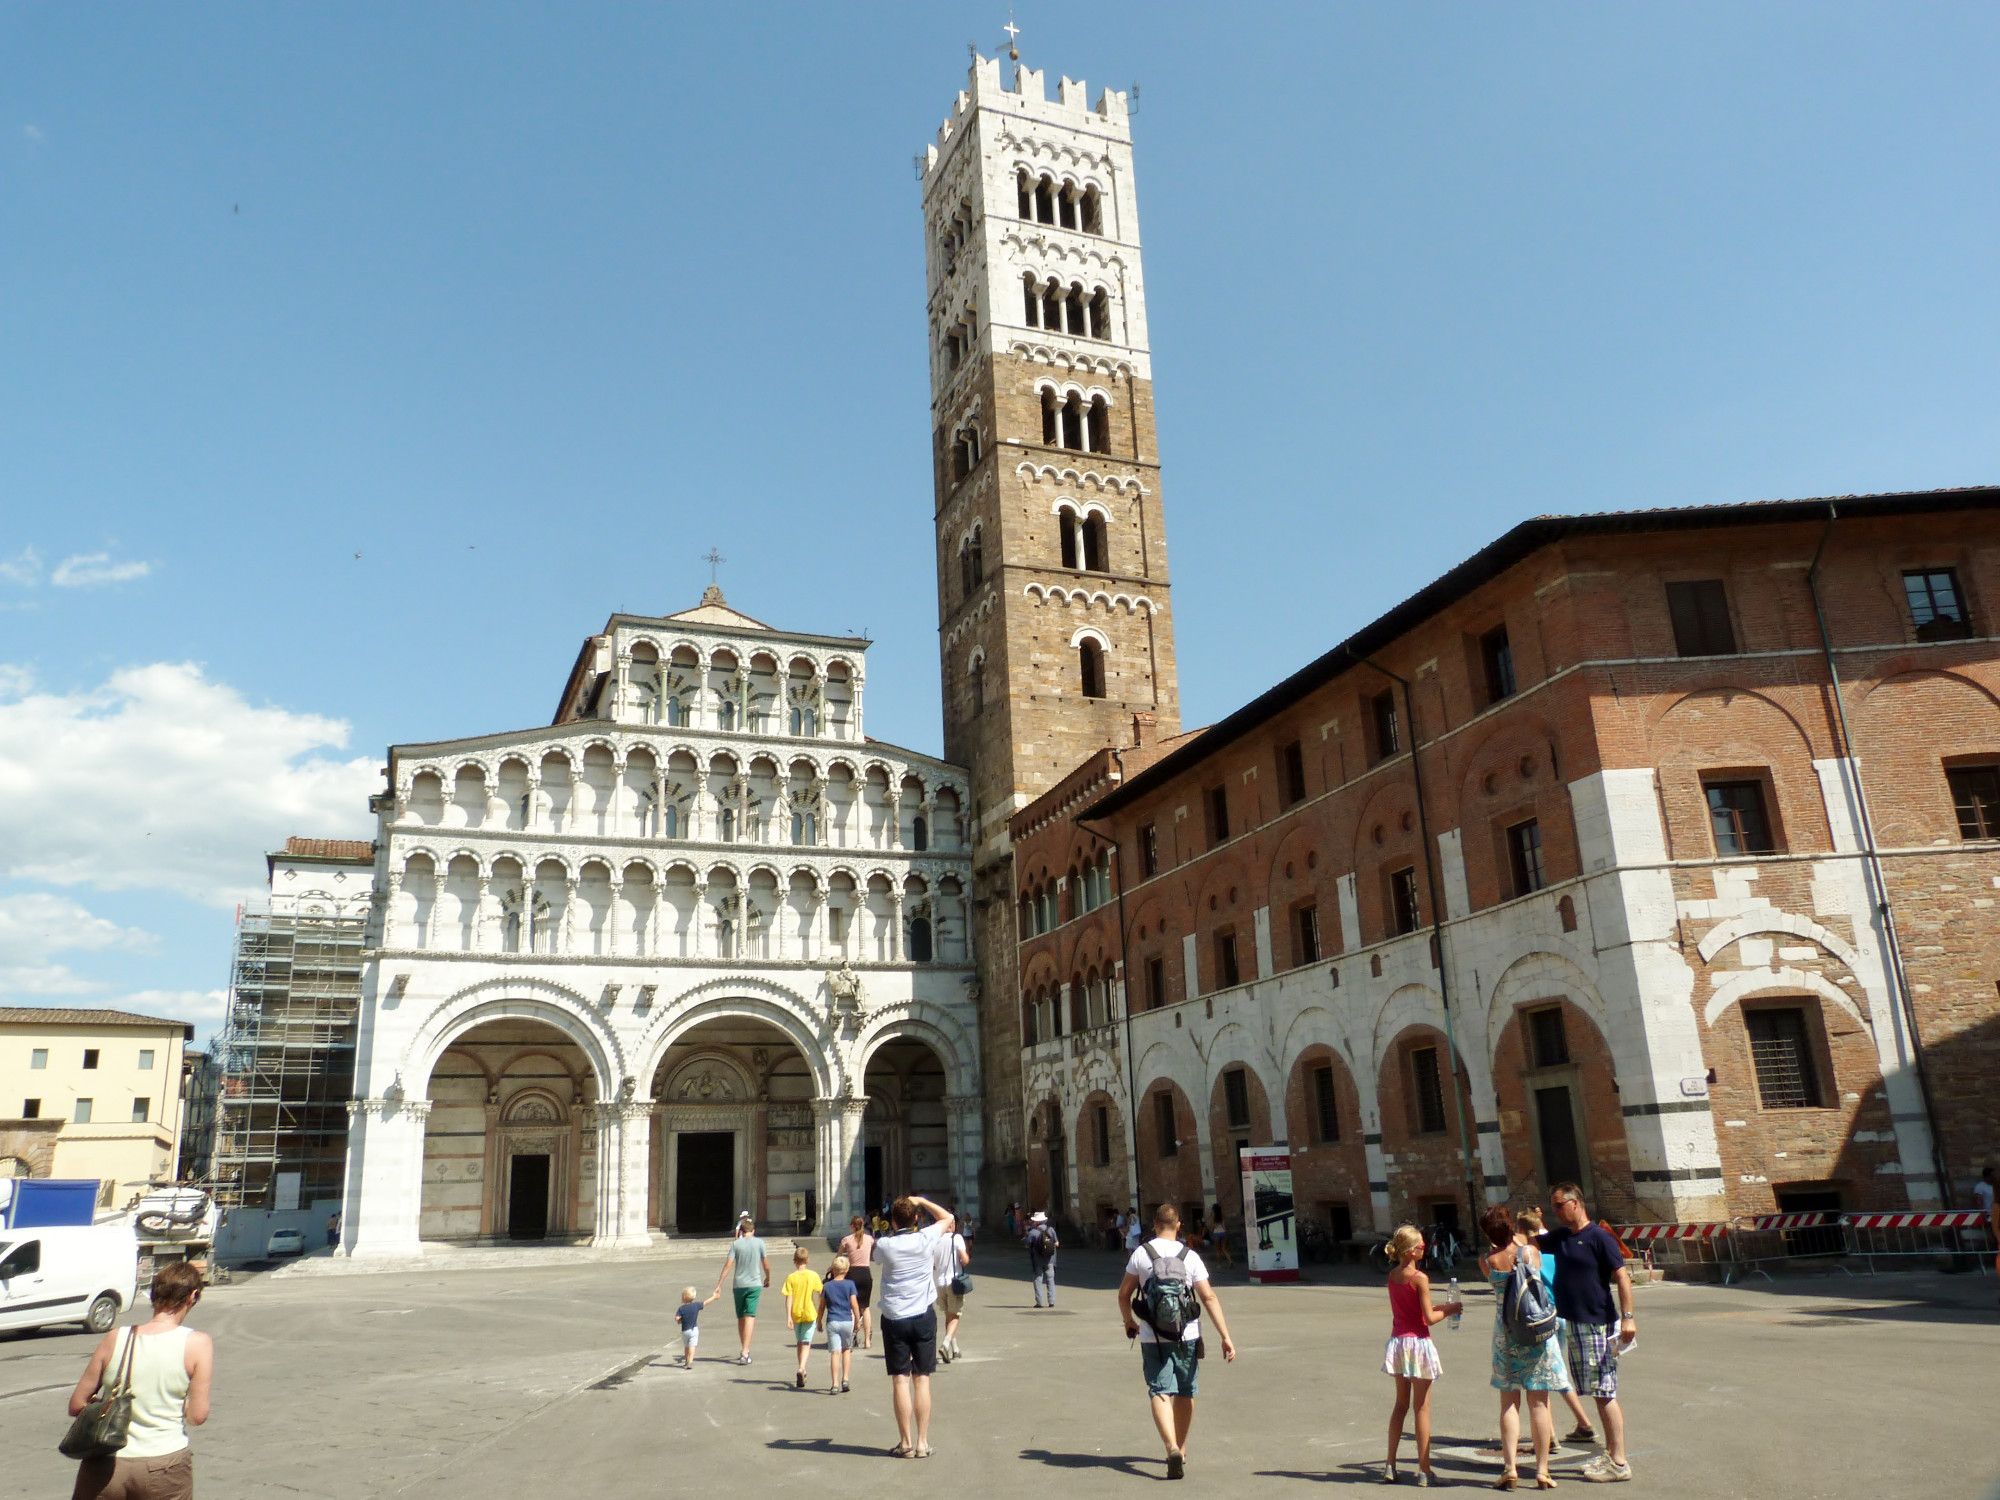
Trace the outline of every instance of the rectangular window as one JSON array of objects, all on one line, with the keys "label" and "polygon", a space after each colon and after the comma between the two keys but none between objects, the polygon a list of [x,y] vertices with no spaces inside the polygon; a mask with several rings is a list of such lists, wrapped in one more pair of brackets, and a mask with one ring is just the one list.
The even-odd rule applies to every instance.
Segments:
[{"label": "rectangular window", "polygon": [[1163,1007],[1167,1002],[1163,959],[1156,957],[1148,960],[1146,970],[1147,975],[1148,1003],[1153,1008]]},{"label": "rectangular window", "polygon": [[1280,754],[1281,790],[1286,806],[1295,805],[1306,797],[1305,772],[1302,745],[1298,740],[1284,746]]},{"label": "rectangular window", "polygon": [[1241,983],[1235,934],[1229,932],[1216,933],[1215,942],[1217,980],[1219,988],[1233,987]]},{"label": "rectangular window", "polygon": [[1502,625],[1484,634],[1479,642],[1485,680],[1488,704],[1496,703],[1512,696],[1517,691],[1511,648],[1506,627]]},{"label": "rectangular window", "polygon": [[1139,836],[1142,870],[1145,877],[1149,878],[1159,874],[1159,856],[1157,826],[1149,823],[1140,830]]},{"label": "rectangular window", "polygon": [[79,1098],[75,1101],[74,1114],[74,1123],[91,1123],[93,1111],[93,1100],[89,1098]]},{"label": "rectangular window", "polygon": [[31,1069],[45,1069],[48,1065],[48,1048],[36,1048],[31,1050],[31,1058],[30,1065]]},{"label": "rectangular window", "polygon": [[86,1070],[96,1070],[99,1066],[100,1049],[84,1049],[82,1067]]},{"label": "rectangular window", "polygon": [[1339,1127],[1333,1068],[1329,1065],[1320,1065],[1311,1070],[1313,1114],[1315,1129],[1315,1141],[1319,1143],[1331,1143],[1339,1141]]},{"label": "rectangular window", "polygon": [[155,1065],[155,1049],[140,1049],[138,1066],[139,1070],[152,1070]]},{"label": "rectangular window", "polygon": [[1297,963],[1303,965],[1317,962],[1322,956],[1316,905],[1307,904],[1297,908],[1295,919]]},{"label": "rectangular window", "polygon": [[1210,790],[1207,797],[1209,820],[1209,831],[1211,847],[1226,841],[1229,836],[1229,818],[1226,786],[1219,786]]},{"label": "rectangular window", "polygon": [[1533,1067],[1542,1068],[1560,1066],[1570,1062],[1563,1011],[1560,1006],[1550,1006],[1527,1012],[1527,1021]]},{"label": "rectangular window", "polygon": [[1225,1112],[1227,1125],[1233,1129],[1246,1129],[1251,1125],[1247,1083],[1247,1076],[1242,1068],[1231,1068],[1224,1073]]},{"label": "rectangular window", "polygon": [[24,1100],[22,1117],[26,1119],[37,1119],[41,1117],[41,1101],[38,1097]]},{"label": "rectangular window", "polygon": [[1101,1167],[1109,1166],[1111,1158],[1108,1107],[1100,1105],[1094,1108],[1094,1164]]},{"label": "rectangular window", "polygon": [[1411,866],[1394,872],[1389,876],[1392,929],[1397,936],[1416,932],[1421,922],[1415,868]]},{"label": "rectangular window", "polygon": [[149,1121],[150,1099],[142,1097],[133,1100],[131,1119],[133,1123],[144,1123]]},{"label": "rectangular window", "polygon": [[1537,820],[1531,819],[1508,827],[1506,834],[1514,895],[1520,896],[1541,890],[1546,884],[1542,840]]},{"label": "rectangular window", "polygon": [[1765,1109],[1792,1109],[1821,1107],[1806,1015],[1801,1008],[1762,1008],[1747,1011],[1745,1019],[1760,1100]]},{"label": "rectangular window", "polygon": [[1946,773],[1962,837],[1969,840],[2000,839],[2000,768],[1985,766],[1950,769]]},{"label": "rectangular window", "polygon": [[1447,1129],[1437,1048],[1433,1047],[1412,1048],[1409,1054],[1412,1080],[1415,1130],[1421,1134],[1442,1133]]},{"label": "rectangular window", "polygon": [[1158,1154],[1162,1157],[1169,1157],[1178,1155],[1178,1143],[1175,1104],[1171,1092],[1163,1091],[1153,1095],[1158,1143]]},{"label": "rectangular window", "polygon": [[1904,572],[1903,577],[1907,600],[1917,640],[1924,641],[1963,639],[1972,634],[1954,569],[1939,568]]},{"label": "rectangular window", "polygon": [[1684,658],[1735,654],[1736,647],[1728,610],[1725,586],[1721,579],[1667,583],[1666,589],[1677,654]]},{"label": "rectangular window", "polygon": [[1394,694],[1390,689],[1368,699],[1368,711],[1373,734],[1373,758],[1378,761],[1388,758],[1400,752],[1400,730]]},{"label": "rectangular window", "polygon": [[1703,782],[1717,855],[1723,856],[1772,853],[1776,850],[1766,809],[1763,784],[1755,780]]}]

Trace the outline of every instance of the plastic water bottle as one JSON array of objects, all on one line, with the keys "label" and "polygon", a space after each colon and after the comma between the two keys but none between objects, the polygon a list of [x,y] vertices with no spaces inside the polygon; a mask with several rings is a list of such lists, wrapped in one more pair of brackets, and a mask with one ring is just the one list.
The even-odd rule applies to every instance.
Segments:
[{"label": "plastic water bottle", "polygon": [[[1447,1290],[1447,1300],[1455,1304],[1460,1303],[1460,1287],[1457,1277],[1453,1276],[1449,1282]],[[1462,1311],[1454,1311],[1449,1317],[1449,1326],[1454,1332],[1459,1329],[1462,1317]]]}]

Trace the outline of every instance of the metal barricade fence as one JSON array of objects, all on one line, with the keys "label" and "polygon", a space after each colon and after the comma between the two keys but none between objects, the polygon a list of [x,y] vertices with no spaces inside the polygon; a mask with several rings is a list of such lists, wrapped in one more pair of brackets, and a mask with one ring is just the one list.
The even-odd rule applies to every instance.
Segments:
[{"label": "metal barricade fence", "polygon": [[1725,1223],[1654,1223],[1613,1227],[1613,1232],[1621,1242],[1646,1254],[1652,1265],[1662,1267],[1669,1265],[1721,1267],[1727,1264],[1730,1226]]},{"label": "metal barricade fence", "polygon": [[1880,1259],[1929,1259],[1956,1262],[1969,1257],[1976,1272],[1986,1274],[1994,1249],[1984,1213],[1978,1210],[1859,1213],[1842,1215],[1846,1254],[1865,1259],[1869,1274],[1875,1274],[1875,1262]]}]

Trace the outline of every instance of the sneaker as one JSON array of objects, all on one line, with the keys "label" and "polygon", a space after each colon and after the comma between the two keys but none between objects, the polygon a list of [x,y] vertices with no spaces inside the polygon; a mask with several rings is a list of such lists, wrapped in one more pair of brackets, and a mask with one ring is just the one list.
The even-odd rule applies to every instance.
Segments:
[{"label": "sneaker", "polygon": [[1385,1463],[1380,1476],[1380,1482],[1389,1485],[1395,1485],[1399,1483],[1397,1472],[1394,1464]]},{"label": "sneaker", "polygon": [[747,1354],[741,1354],[739,1357],[739,1365],[747,1366],[751,1364],[751,1357]]},{"label": "sneaker", "polygon": [[1183,1454],[1175,1453],[1168,1456],[1166,1477],[1170,1480],[1178,1480],[1183,1478],[1185,1473],[1185,1459]]},{"label": "sneaker", "polygon": [[848,1382],[843,1381],[839,1386],[839,1390],[841,1394],[849,1393],[850,1387]]},{"label": "sneaker", "polygon": [[805,1388],[807,1378],[805,1372],[798,1372],[796,1378],[796,1388],[801,1389]]},{"label": "sneaker", "polygon": [[1564,1444],[1586,1446],[1596,1446],[1596,1434],[1593,1428],[1580,1425],[1563,1439]]},{"label": "sneaker", "polygon": [[1586,1481],[1595,1483],[1622,1482],[1631,1480],[1633,1476],[1629,1463],[1620,1463],[1611,1459],[1608,1453],[1602,1453],[1584,1465],[1580,1473]]}]

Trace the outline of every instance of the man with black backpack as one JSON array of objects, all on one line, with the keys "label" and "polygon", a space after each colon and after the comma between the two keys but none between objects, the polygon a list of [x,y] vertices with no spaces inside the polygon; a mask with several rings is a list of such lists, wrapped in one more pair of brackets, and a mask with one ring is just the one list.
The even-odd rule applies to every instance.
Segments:
[{"label": "man with black backpack", "polygon": [[1237,1354],[1205,1266],[1193,1249],[1179,1241],[1180,1216],[1172,1203],[1162,1203],[1153,1214],[1153,1237],[1132,1252],[1118,1292],[1118,1305],[1129,1338],[1139,1338],[1152,1413],[1167,1452],[1167,1479],[1184,1477],[1187,1443],[1197,1390],[1197,1363],[1205,1354],[1199,1319],[1204,1310],[1215,1324],[1225,1361],[1233,1361]]},{"label": "man with black backpack", "polygon": [[1036,1308],[1043,1308],[1046,1291],[1046,1307],[1055,1307],[1055,1265],[1059,1239],[1046,1213],[1038,1211],[1030,1216],[1030,1226],[1025,1242],[1032,1275]]}]

